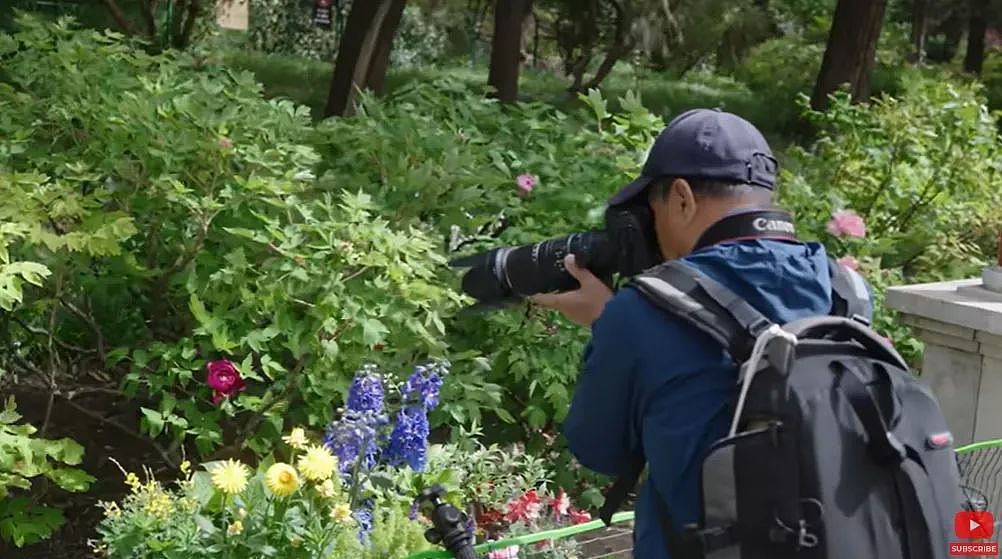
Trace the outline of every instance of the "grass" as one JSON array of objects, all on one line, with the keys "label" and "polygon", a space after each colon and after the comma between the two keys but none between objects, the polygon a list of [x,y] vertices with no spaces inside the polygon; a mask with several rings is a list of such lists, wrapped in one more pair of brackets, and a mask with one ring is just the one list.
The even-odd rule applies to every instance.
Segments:
[{"label": "grass", "polygon": [[[761,128],[769,139],[780,144],[785,143],[782,125],[772,118],[772,100],[762,98],[734,79],[706,72],[691,72],[681,79],[676,76],[632,70],[627,68],[615,72],[606,79],[600,88],[613,110],[618,109],[618,99],[630,91],[639,92],[642,102],[653,112],[669,118],[691,108],[704,107],[719,107],[743,116]],[[253,72],[262,84],[267,96],[288,98],[309,108],[318,119],[323,113],[332,71],[332,63],[280,55],[270,55],[243,48],[233,48],[225,51],[223,62],[233,67]],[[447,66],[390,70],[386,85],[388,93],[412,81],[431,81],[444,77],[458,80],[475,89],[486,89],[487,68],[482,66],[472,67],[458,63]],[[548,102],[568,110],[580,107],[577,100],[566,93],[568,81],[552,73],[529,68],[523,71],[520,81],[520,96],[525,99]]]}]

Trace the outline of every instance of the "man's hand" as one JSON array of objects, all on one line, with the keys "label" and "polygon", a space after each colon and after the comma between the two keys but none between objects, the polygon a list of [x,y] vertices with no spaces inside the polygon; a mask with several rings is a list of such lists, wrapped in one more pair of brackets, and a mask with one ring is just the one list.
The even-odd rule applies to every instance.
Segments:
[{"label": "man's hand", "polygon": [[580,288],[573,291],[556,294],[541,294],[528,298],[534,303],[542,307],[556,310],[562,313],[568,320],[584,326],[591,326],[601,314],[605,305],[613,295],[612,291],[593,274],[589,270],[577,266],[573,254],[566,256],[564,260],[565,269],[580,283]]}]

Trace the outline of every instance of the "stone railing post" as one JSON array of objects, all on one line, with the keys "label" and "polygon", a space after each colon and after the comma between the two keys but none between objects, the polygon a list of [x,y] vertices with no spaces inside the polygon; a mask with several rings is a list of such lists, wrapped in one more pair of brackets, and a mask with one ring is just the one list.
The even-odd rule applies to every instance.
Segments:
[{"label": "stone railing post", "polygon": [[932,388],[940,402],[957,446],[989,439],[1002,438],[1002,265],[985,268],[982,278],[888,288],[885,304],[902,314],[903,321],[912,327],[925,346],[920,375]]}]

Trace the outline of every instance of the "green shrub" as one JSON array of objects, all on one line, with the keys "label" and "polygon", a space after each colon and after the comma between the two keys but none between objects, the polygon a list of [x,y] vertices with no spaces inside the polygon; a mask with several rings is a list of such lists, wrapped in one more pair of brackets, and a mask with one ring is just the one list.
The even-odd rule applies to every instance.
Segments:
[{"label": "green shrub", "polygon": [[338,48],[340,26],[344,25],[348,11],[335,3],[332,8],[332,29],[318,28],[314,23],[314,2],[299,0],[256,0],[249,6],[248,33],[249,44],[256,50],[270,54],[292,55],[308,59],[330,61],[335,59]]},{"label": "green shrub", "polygon": [[[287,421],[317,426],[328,422],[358,362],[398,363],[447,353],[444,320],[461,299],[438,278],[446,269],[439,247],[417,223],[390,223],[367,194],[349,193],[365,185],[363,177],[346,175],[318,190],[311,176],[318,155],[305,143],[312,125],[306,111],[286,101],[265,101],[251,76],[216,67],[194,67],[173,55],[151,55],[131,49],[113,36],[22,20],[23,30],[0,38],[6,80],[0,86],[0,218],[27,232],[10,246],[13,258],[41,263],[53,271],[43,288],[31,290],[2,330],[6,344],[21,349],[3,357],[6,367],[28,362],[47,371],[50,355],[61,363],[58,388],[69,390],[85,381],[88,371],[100,370],[144,406],[143,432],[168,439],[172,447],[193,439],[202,455],[219,449],[226,428],[232,447],[265,452]],[[233,360],[247,385],[246,392],[215,405],[205,381],[206,361]],[[497,399],[465,355],[453,355],[455,385],[466,403],[490,407]]]},{"label": "green shrub", "polygon": [[[867,278],[874,284],[878,297],[877,327],[903,342],[904,352],[914,359],[920,347],[882,306],[883,288],[904,282],[931,281],[978,275],[995,245],[1002,218],[996,210],[1002,199],[996,186],[1002,175],[1002,155],[995,120],[986,109],[978,84],[966,85],[913,73],[906,76],[901,97],[882,96],[870,105],[851,104],[846,95],[836,95],[827,113],[807,112],[809,119],[821,129],[819,140],[809,149],[792,149],[792,167],[783,174],[783,203],[796,211],[798,222],[807,235],[823,238],[836,255],[850,255],[860,260]],[[835,210],[855,210],[867,223],[866,239],[835,239],[825,231],[825,224]]]},{"label": "green shrub", "polygon": [[[595,94],[596,108],[608,130],[598,128],[596,119],[562,113],[544,104],[532,103],[505,108],[449,80],[408,86],[384,100],[366,99],[364,116],[322,123],[318,128],[319,144],[323,158],[321,183],[335,185],[349,177],[357,184],[369,185],[367,192],[390,211],[390,220],[396,224],[427,223],[436,227],[445,248],[455,237],[476,236],[476,232],[506,219],[509,225],[496,239],[482,236],[452,255],[500,245],[515,245],[601,226],[605,200],[628,180],[641,161],[653,131],[660,130],[662,122],[644,109],[634,97],[624,102],[628,112],[613,123],[604,111],[604,102]],[[518,309],[508,312],[458,317],[449,323],[449,343],[457,352],[480,351],[490,356],[489,381],[505,385],[509,394],[497,415],[532,430],[553,429],[565,414],[587,332],[575,327],[560,327],[561,321],[548,314],[529,315]],[[538,177],[538,186],[526,197],[519,196],[515,178],[523,173]],[[452,420],[461,423],[480,417],[475,401],[469,407],[451,407]],[[639,134],[643,139],[634,144],[624,141]]]},{"label": "green shrub", "polygon": [[95,479],[76,466],[81,463],[84,451],[80,445],[69,439],[48,440],[36,436],[37,430],[31,425],[20,423],[21,417],[17,412],[14,400],[11,396],[0,413],[0,541],[9,541],[19,548],[50,537],[65,522],[61,509],[39,503],[29,492],[36,481],[47,480],[64,490],[74,492],[86,491]]}]

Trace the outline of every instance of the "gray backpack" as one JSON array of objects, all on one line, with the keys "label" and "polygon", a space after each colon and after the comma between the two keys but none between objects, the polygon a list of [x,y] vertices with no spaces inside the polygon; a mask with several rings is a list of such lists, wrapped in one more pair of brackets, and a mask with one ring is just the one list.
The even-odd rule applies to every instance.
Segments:
[{"label": "gray backpack", "polygon": [[[781,326],[770,322],[752,306],[697,270],[677,262],[666,263],[637,276],[629,283],[659,307],[713,337],[740,366],[730,433],[711,447],[702,464],[702,517],[699,523],[677,531],[664,498],[657,499],[660,510],[659,521],[671,559],[801,559],[936,559],[948,557],[954,515],[962,509],[964,498],[950,431],[934,395],[914,376],[898,353],[868,326],[868,298],[859,275],[831,261],[834,306],[831,315],[806,318]],[[646,462],[638,456],[634,464],[612,487],[601,516],[607,520],[637,482]]]}]

